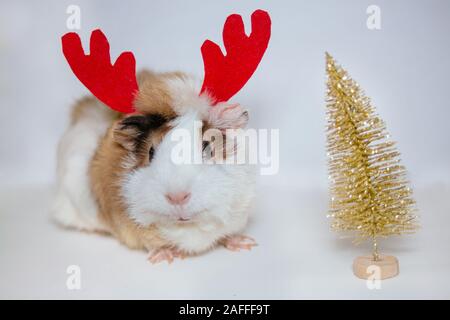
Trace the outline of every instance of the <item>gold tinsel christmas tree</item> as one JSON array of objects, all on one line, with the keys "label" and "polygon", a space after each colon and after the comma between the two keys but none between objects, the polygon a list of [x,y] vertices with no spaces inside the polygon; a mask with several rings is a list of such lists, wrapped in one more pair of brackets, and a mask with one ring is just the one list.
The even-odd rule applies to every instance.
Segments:
[{"label": "gold tinsel christmas tree", "polygon": [[332,228],[336,230],[355,232],[355,242],[370,240],[373,245],[372,260],[377,262],[380,258],[378,251],[377,238],[413,232],[417,227],[414,202],[412,198],[412,193],[405,176],[405,168],[400,164],[399,153],[387,134],[385,124],[377,115],[369,100],[356,82],[350,78],[346,71],[336,64],[332,57],[326,52],[327,92],[327,142],[331,200],[329,217],[333,219]]}]

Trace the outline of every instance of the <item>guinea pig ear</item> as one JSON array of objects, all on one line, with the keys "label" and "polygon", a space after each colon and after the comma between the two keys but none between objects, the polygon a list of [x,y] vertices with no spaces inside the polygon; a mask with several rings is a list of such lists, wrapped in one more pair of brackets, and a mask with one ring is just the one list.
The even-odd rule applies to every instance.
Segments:
[{"label": "guinea pig ear", "polygon": [[126,149],[132,151],[136,150],[137,145],[145,139],[146,134],[148,130],[147,127],[147,120],[145,116],[141,115],[134,115],[125,118],[118,122],[115,126],[113,131],[114,141]]},{"label": "guinea pig ear", "polygon": [[249,119],[248,111],[239,104],[219,103],[214,108],[210,108],[207,121],[210,126],[219,129],[223,131],[227,129],[236,129],[245,128]]}]

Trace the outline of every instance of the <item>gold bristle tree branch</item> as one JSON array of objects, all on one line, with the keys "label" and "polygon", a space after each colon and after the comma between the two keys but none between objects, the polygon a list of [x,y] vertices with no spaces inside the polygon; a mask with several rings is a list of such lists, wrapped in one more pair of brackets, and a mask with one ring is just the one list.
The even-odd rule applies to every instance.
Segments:
[{"label": "gold bristle tree branch", "polygon": [[332,57],[326,52],[327,92],[327,143],[331,199],[329,216],[333,219],[332,228],[336,230],[356,232],[355,241],[358,243],[365,240],[371,240],[373,244],[373,260],[379,260],[377,238],[413,232],[417,227],[414,202],[412,198],[412,192],[408,185],[405,168],[400,164],[399,153],[395,147],[395,143],[389,140],[384,122],[377,116],[369,100],[356,82],[352,80],[344,69],[336,64]]}]

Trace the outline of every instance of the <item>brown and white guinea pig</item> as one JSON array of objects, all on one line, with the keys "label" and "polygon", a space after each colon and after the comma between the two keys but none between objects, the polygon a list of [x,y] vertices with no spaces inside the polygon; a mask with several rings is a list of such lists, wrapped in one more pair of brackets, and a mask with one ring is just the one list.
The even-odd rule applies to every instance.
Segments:
[{"label": "brown and white guinea pig", "polygon": [[[173,258],[204,252],[221,243],[231,250],[248,249],[255,245],[253,239],[240,235],[247,222],[253,193],[254,174],[250,164],[176,164],[171,157],[175,143],[172,134],[180,129],[190,132],[197,130],[196,123],[202,123],[202,128],[214,128],[223,131],[230,128],[244,128],[249,114],[238,105],[219,104],[212,107],[206,98],[198,95],[200,85],[189,76],[181,73],[156,73],[144,71],[138,75],[139,89],[135,102],[137,113],[129,115],[116,113],[93,97],[85,97],[74,106],[70,125],[60,142],[58,152],[58,190],[53,209],[53,216],[61,225],[81,230],[106,232],[111,234],[128,247],[149,250],[149,260],[154,263],[164,260],[171,262]],[[199,141],[202,146],[208,143]]]}]

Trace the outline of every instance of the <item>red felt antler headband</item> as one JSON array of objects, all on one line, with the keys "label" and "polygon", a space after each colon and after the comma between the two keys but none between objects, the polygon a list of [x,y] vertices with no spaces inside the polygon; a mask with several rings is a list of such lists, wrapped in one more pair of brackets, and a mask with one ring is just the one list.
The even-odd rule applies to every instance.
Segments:
[{"label": "red felt antler headband", "polygon": [[101,30],[97,29],[92,32],[90,40],[90,53],[87,55],[84,54],[80,38],[76,33],[72,32],[65,34],[62,38],[62,42],[63,52],[72,70],[78,78],[92,93],[96,97],[112,109],[124,113],[131,113],[135,111],[133,104],[134,96],[138,90],[135,71],[135,60],[134,55],[130,52],[123,52],[112,66],[110,59],[109,46],[107,39]]},{"label": "red felt antler headband", "polygon": [[223,55],[219,46],[210,40],[206,40],[201,47],[205,71],[205,76],[202,88],[201,93],[205,92],[209,94],[215,103],[229,100],[233,96],[243,87],[253,74],[262,58],[269,42],[271,29],[271,21],[268,13],[262,10],[256,10],[251,17],[252,31],[249,37],[245,33],[243,21],[241,16],[236,14],[230,15],[225,22],[223,30],[223,40],[227,55]]},{"label": "red felt antler headband", "polygon": [[[206,40],[202,45],[201,50],[204,62],[205,76],[200,94],[207,94],[214,104],[228,100],[240,90],[250,78],[256,69],[267,47],[270,38],[271,24],[270,18],[267,12],[261,10],[257,10],[251,15],[252,29],[250,36],[245,35],[242,17],[236,14],[230,15],[226,20],[223,31],[223,40],[227,55],[223,55],[219,46],[210,40]],[[91,92],[96,97],[112,109],[124,113],[133,113],[135,110],[133,102],[138,89],[135,70],[135,58],[131,52],[123,52],[118,58],[115,63],[111,64],[108,41],[102,31],[98,29],[92,32],[90,42],[90,54],[85,54],[82,47],[80,37],[74,32],[67,33],[62,38],[63,52],[72,70],[78,78]]]}]

